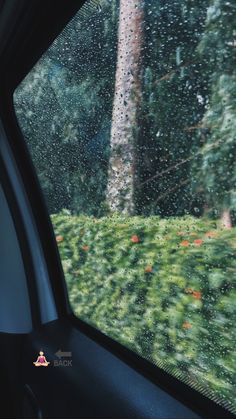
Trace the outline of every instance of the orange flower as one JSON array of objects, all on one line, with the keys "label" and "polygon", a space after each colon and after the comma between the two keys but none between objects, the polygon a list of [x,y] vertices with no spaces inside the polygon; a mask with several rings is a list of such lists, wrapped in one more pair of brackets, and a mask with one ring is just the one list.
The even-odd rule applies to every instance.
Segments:
[{"label": "orange flower", "polygon": [[193,242],[195,246],[201,246],[203,244],[203,240],[201,239],[195,239],[197,240],[193,240],[195,241]]},{"label": "orange flower", "polygon": [[63,241],[64,239],[64,237],[60,235],[59,235],[55,237],[57,238],[56,239],[57,243],[59,243]]},{"label": "orange flower", "polygon": [[191,288],[186,288],[185,291],[186,293],[191,294],[193,293],[193,289]]},{"label": "orange flower", "polygon": [[134,243],[139,243],[140,241],[140,239],[138,235],[134,235],[131,237],[131,241]]},{"label": "orange flower", "polygon": [[182,326],[184,329],[189,329],[193,326],[187,321],[185,321]]},{"label": "orange flower", "polygon": [[145,273],[151,273],[153,270],[152,266],[150,265],[149,265],[145,267]]},{"label": "orange flower", "polygon": [[202,293],[199,291],[194,291],[193,290],[192,295],[195,299],[201,300],[202,296]]},{"label": "orange flower", "polygon": [[217,233],[213,231],[208,231],[210,232],[205,233],[205,236],[209,238],[212,238],[217,237]]},{"label": "orange flower", "polygon": [[184,240],[179,244],[184,247],[188,247],[190,243],[189,242],[188,240]]},{"label": "orange flower", "polygon": [[89,246],[85,245],[83,246],[82,247],[82,248],[84,251],[88,251],[89,250]]}]

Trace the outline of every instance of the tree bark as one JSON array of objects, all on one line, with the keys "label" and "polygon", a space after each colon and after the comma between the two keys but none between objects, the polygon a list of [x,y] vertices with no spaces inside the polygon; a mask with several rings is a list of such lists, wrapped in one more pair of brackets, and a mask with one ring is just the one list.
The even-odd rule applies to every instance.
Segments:
[{"label": "tree bark", "polygon": [[120,0],[120,7],[119,25],[118,42],[118,52],[113,110],[111,134],[111,151],[108,174],[107,201],[110,210],[129,214],[133,214],[135,209],[134,198],[136,175],[135,149],[136,149],[138,133],[138,112],[142,94],[141,79],[141,73],[142,69],[141,60],[141,56],[143,41],[143,13],[142,0]]},{"label": "tree bark", "polygon": [[230,211],[229,209],[225,209],[222,213],[221,218],[221,224],[223,228],[230,229],[232,228],[232,220],[231,216]]}]

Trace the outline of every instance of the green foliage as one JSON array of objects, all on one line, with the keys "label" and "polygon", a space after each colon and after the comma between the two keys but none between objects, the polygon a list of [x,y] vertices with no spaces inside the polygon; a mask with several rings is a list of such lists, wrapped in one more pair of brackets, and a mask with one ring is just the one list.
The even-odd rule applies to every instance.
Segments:
[{"label": "green foliage", "polygon": [[208,4],[206,20],[206,29],[203,37],[198,47],[198,50],[205,59],[205,66],[215,73],[222,74],[234,71],[236,63],[235,38],[236,38],[235,29],[236,20],[235,11],[235,4],[234,0],[210,0]]},{"label": "green foliage", "polygon": [[107,181],[107,174],[112,106],[114,94],[114,86],[116,59],[116,45],[118,18],[117,0],[101,0],[99,10],[94,6],[79,12],[28,75],[15,92],[14,97],[15,106],[19,122],[31,152],[33,161],[39,174],[41,183],[48,205],[50,212],[58,212],[64,207],[76,213],[85,213],[99,216],[103,215],[105,206],[105,193]]},{"label": "green foliage", "polygon": [[198,199],[197,193],[192,191],[191,185],[188,181],[191,169],[191,162],[194,156],[196,141],[196,130],[190,128],[196,126],[201,120],[204,114],[208,91],[208,78],[204,71],[204,60],[200,60],[197,48],[203,34],[207,7],[207,1],[184,1],[180,2],[172,1],[162,1],[154,2],[150,0],[145,3],[146,13],[145,26],[144,74],[143,79],[143,102],[140,114],[139,165],[140,188],[138,192],[140,204],[138,214],[180,215],[193,212],[195,216],[201,214],[202,204]]},{"label": "green foliage", "polygon": [[216,217],[225,209],[230,209],[235,212],[236,206],[236,190],[235,186],[236,178],[235,166],[236,156],[236,78],[235,70],[236,60],[236,22],[235,1],[214,0],[208,9],[207,18],[206,29],[198,48],[199,52],[207,64],[204,69],[210,75],[211,83],[211,89],[209,101],[203,121],[208,133],[205,138],[197,168],[196,183],[203,191],[207,205],[215,211]]},{"label": "green foliage", "polygon": [[210,207],[215,209],[216,215],[219,215],[226,208],[236,210],[236,173],[235,169],[236,149],[236,75],[231,75],[225,74],[220,76],[214,83],[212,90],[212,94],[209,108],[204,117],[204,122],[210,131],[205,144],[202,149],[202,153],[200,162],[201,166],[198,172],[198,180],[204,190],[205,197]]},{"label": "green foliage", "polygon": [[61,241],[58,243],[66,278],[71,304],[76,315],[105,333],[201,391],[204,390],[210,397],[217,396],[218,401],[236,413],[234,389],[236,383],[235,352],[234,344],[235,338],[236,305],[235,280],[236,269],[235,250],[236,229],[226,230],[217,229],[214,221],[189,217],[162,219],[156,216],[147,218],[139,217],[125,218],[118,215],[108,218],[77,217],[63,213],[51,216],[56,234]]}]

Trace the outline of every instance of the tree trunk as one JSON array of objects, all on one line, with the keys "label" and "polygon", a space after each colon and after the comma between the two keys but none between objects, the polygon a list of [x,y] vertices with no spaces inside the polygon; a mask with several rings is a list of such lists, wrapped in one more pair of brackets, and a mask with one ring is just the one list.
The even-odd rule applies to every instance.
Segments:
[{"label": "tree trunk", "polygon": [[225,209],[222,213],[221,218],[221,225],[223,228],[230,229],[232,228],[232,220],[231,216],[230,211],[229,209]]},{"label": "tree trunk", "polygon": [[107,202],[111,210],[128,214],[134,213],[134,196],[136,177],[136,171],[135,152],[138,134],[138,111],[141,100],[142,91],[141,86],[141,53],[143,41],[143,15],[142,0],[120,0],[120,7],[119,28],[118,41],[118,52],[113,110],[111,134],[111,153],[108,173]]}]

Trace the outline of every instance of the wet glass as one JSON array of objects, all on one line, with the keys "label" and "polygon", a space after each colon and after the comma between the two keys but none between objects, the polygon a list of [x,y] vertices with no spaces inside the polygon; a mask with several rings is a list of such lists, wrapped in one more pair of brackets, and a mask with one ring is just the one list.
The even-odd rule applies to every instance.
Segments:
[{"label": "wet glass", "polygon": [[88,2],[83,6],[15,91],[14,101],[17,117],[35,165],[54,228],[64,270],[71,305],[75,314],[83,320],[235,413],[236,361],[235,337],[236,333],[236,293],[235,286],[236,264],[236,164],[236,13],[233,1],[183,1],[102,0]]}]

